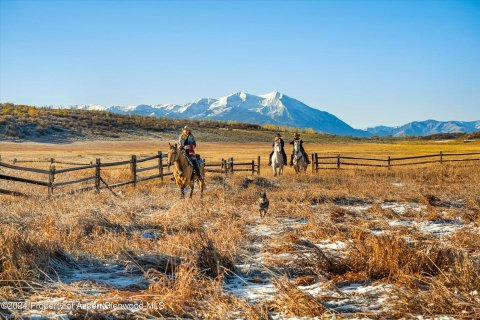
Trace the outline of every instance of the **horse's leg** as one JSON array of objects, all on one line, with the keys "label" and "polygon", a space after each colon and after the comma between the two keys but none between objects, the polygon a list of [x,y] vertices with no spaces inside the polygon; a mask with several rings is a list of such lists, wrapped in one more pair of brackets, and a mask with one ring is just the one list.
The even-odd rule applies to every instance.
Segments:
[{"label": "horse's leg", "polygon": [[184,198],[185,196],[185,189],[184,191],[185,187],[183,184],[180,188],[181,194],[181,198]]},{"label": "horse's leg", "polygon": [[194,181],[192,181],[190,185],[190,190],[191,188],[189,197],[192,198],[194,190]]},{"label": "horse's leg", "polygon": [[203,198],[204,185],[204,181],[199,181],[199,186],[200,190],[201,194],[200,192],[200,197]]}]

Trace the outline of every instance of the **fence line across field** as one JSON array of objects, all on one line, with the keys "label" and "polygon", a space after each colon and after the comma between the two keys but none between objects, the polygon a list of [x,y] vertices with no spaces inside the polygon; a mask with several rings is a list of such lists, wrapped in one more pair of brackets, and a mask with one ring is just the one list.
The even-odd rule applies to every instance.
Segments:
[{"label": "fence line across field", "polygon": [[[318,153],[312,153],[311,158],[311,168],[312,172],[317,172],[321,169],[319,165],[326,165],[333,166],[339,169],[343,166],[372,167],[381,167],[390,169],[392,167],[417,165],[424,164],[439,163],[441,164],[451,162],[474,161],[480,161],[480,158],[473,158],[451,159],[450,157],[480,156],[480,152],[456,153],[444,153],[441,151],[436,154],[401,157],[394,157],[388,156],[385,158],[380,158],[358,157],[337,155],[319,156]],[[405,162],[407,160],[414,160],[416,159],[432,159],[432,160]],[[327,169],[331,169],[333,167],[327,167]]]},{"label": "fence line across field", "polygon": [[[135,185],[140,182],[156,179],[163,181],[165,177],[173,174],[164,160],[168,156],[159,150],[156,155],[139,157],[133,154],[129,160],[110,162],[103,162],[97,157],[95,163],[91,162],[90,164],[58,161],[53,158],[49,160],[22,160],[14,159],[13,164],[3,163],[0,155],[0,168],[46,175],[48,181],[43,181],[0,173],[0,180],[10,181],[47,187],[49,196],[53,194],[56,188],[93,181],[94,185],[71,191],[68,193],[90,190],[110,189],[131,184]],[[319,153],[311,153],[311,172],[317,172],[321,169],[340,169],[344,167],[373,167],[388,168],[400,166],[468,161],[480,161],[480,157],[471,158],[471,156],[480,156],[480,152],[456,153],[445,153],[441,151],[437,154],[400,157],[394,157],[378,158],[331,155],[319,156]],[[249,172],[253,175],[261,173],[261,159],[259,155],[257,159],[247,160],[236,160],[232,157],[219,161],[205,162],[206,172],[229,174],[237,172]],[[122,169],[130,172],[130,180],[108,184],[100,173],[105,171],[118,170],[124,165]],[[65,173],[82,171],[94,169],[95,173],[75,180],[63,181],[58,181],[58,176]],[[30,162],[50,162],[50,170],[16,165],[16,163],[27,163]],[[23,195],[23,193],[15,191],[0,189],[0,194]],[[56,169],[55,164],[68,164],[76,166]],[[139,173],[148,172],[156,169],[157,173],[147,176],[140,176]],[[155,165],[143,164],[153,160],[157,161]],[[326,168],[321,168],[320,165],[331,166]],[[423,159],[420,161],[411,161],[417,159]],[[465,157],[460,159],[451,157]]]},{"label": "fence line across field", "polygon": [[[156,155],[137,158],[137,155],[132,155],[130,160],[110,162],[102,162],[100,158],[96,158],[95,163],[85,164],[58,161],[54,159],[39,161],[14,159],[13,163],[46,162],[50,163],[50,170],[14,165],[3,162],[0,155],[0,167],[23,172],[31,172],[48,176],[47,181],[43,181],[22,177],[4,174],[0,174],[0,180],[10,181],[47,187],[49,196],[53,194],[56,188],[92,181],[94,181],[94,185],[70,191],[69,193],[81,191],[107,189],[111,190],[113,188],[131,184],[135,185],[140,182],[156,179],[163,181],[165,177],[173,174],[169,169],[168,165],[164,160],[168,156],[160,151]],[[232,174],[237,171],[242,171],[260,174],[260,156],[257,156],[257,163],[255,160],[247,161],[235,161],[233,157],[214,162],[206,162],[206,171],[228,174]],[[104,170],[118,170],[122,165],[124,170],[130,170],[130,180],[108,184],[104,179],[101,174]],[[73,180],[63,181],[58,182],[58,176],[65,173],[81,172],[95,169],[95,174]],[[26,196],[23,193],[10,190],[0,189],[0,194],[8,194],[18,196]],[[60,164],[69,163],[77,166],[57,169],[55,165],[56,163]],[[140,176],[139,174],[147,171],[158,170],[156,174],[145,176]],[[154,160],[158,162],[154,165],[143,164]],[[124,166],[129,165],[129,168]]]}]

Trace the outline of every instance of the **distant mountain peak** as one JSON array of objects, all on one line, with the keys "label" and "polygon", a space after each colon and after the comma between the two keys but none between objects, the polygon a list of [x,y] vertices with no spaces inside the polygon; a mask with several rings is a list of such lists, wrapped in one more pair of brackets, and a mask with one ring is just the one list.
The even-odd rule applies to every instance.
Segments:
[{"label": "distant mountain peak", "polygon": [[378,126],[370,128],[367,128],[367,131],[374,135],[383,136],[388,136],[388,135],[400,137],[405,136],[425,136],[442,133],[470,133],[480,130],[480,121],[441,121],[430,119],[422,121],[414,121],[398,127]]},{"label": "distant mountain peak", "polygon": [[274,91],[261,95],[255,95],[240,91],[217,99],[207,98],[201,98],[183,105],[169,104],[145,105],[123,107],[119,106],[106,108],[102,110],[123,114],[136,114],[150,116],[174,118],[204,119],[228,121],[232,120],[242,122],[258,124],[268,124],[304,128],[312,128],[320,132],[343,135],[365,136],[370,134],[365,131],[355,129],[331,114],[308,106],[300,101],[287,96],[280,92]]},{"label": "distant mountain peak", "polygon": [[263,95],[260,95],[260,97],[270,100],[274,100],[275,99],[279,100],[283,97],[283,93],[277,91],[273,91]]}]

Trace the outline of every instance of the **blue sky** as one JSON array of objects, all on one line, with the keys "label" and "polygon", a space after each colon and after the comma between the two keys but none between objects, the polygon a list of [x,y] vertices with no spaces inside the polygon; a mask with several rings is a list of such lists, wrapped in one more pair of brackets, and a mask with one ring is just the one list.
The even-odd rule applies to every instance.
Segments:
[{"label": "blue sky", "polygon": [[162,1],[16,0],[0,0],[0,101],[38,105],[96,104],[115,105],[170,103],[182,104],[201,97],[219,97],[239,91],[257,94],[280,91],[309,105],[332,113],[356,128],[378,125],[399,125],[411,121],[433,118],[440,120],[480,120],[480,1]]}]

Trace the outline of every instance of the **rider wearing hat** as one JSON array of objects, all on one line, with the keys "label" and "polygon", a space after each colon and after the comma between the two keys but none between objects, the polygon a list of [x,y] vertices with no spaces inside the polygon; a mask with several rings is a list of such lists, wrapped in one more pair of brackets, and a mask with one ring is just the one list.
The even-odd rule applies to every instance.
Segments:
[{"label": "rider wearing hat", "polygon": [[[310,165],[310,161],[308,156],[304,149],[303,145],[303,141],[300,137],[300,134],[296,132],[295,134],[294,132],[294,139],[288,144],[294,145],[296,141],[300,141],[300,149],[308,165],[309,163]],[[294,150],[292,150],[292,154],[291,154],[289,166],[293,166]]]},{"label": "rider wearing hat", "polygon": [[195,172],[199,179],[199,180],[203,180],[204,178],[201,173],[197,159],[195,151],[196,145],[196,141],[194,137],[191,133],[191,129],[187,126],[184,126],[181,134],[179,138],[179,147],[187,158],[193,167]]},{"label": "rider wearing hat", "polygon": [[[286,154],[284,150],[284,141],[281,137],[281,134],[279,133],[278,132],[272,144],[272,149],[275,145],[275,142],[280,141],[281,147],[281,153],[283,157],[283,161],[286,165],[287,161],[287,157]],[[274,152],[273,149],[269,157],[269,166],[271,166],[271,159]]]}]

